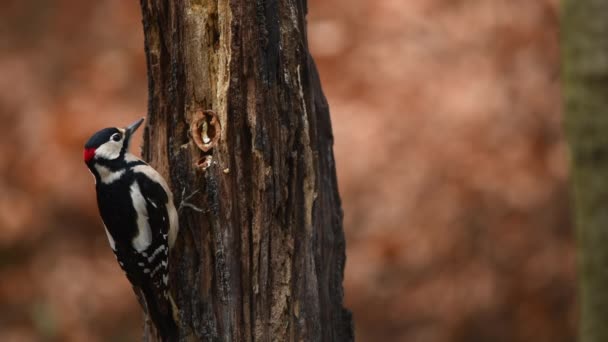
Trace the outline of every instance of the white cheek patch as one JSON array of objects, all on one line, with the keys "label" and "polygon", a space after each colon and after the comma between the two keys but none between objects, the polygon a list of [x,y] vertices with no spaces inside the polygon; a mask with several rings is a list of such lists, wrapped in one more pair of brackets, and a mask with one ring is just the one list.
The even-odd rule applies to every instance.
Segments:
[{"label": "white cheek patch", "polygon": [[105,143],[100,146],[95,150],[95,154],[96,158],[111,160],[118,158],[120,156],[120,152],[122,148],[122,140],[117,142],[112,140]]}]

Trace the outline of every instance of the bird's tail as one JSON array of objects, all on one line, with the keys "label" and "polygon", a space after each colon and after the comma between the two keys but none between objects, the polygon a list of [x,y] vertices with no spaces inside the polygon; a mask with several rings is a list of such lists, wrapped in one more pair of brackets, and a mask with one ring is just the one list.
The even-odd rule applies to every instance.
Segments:
[{"label": "bird's tail", "polygon": [[178,329],[174,317],[174,304],[169,295],[165,296],[165,294],[150,288],[149,286],[144,285],[141,290],[145,303],[145,308],[163,342],[170,342],[177,341],[178,335]]}]

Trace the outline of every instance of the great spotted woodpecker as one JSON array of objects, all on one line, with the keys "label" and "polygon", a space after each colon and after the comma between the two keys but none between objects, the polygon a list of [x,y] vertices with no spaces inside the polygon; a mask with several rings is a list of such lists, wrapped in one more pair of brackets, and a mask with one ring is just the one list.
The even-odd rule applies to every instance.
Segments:
[{"label": "great spotted woodpecker", "polygon": [[178,216],[173,201],[172,193],[163,177],[149,165],[128,152],[129,143],[133,134],[144,120],[143,118],[124,128],[104,128],[93,135],[84,146],[84,161],[95,178],[98,208],[105,227],[110,246],[135,291],[139,291],[145,302],[143,303],[163,340],[172,340],[178,331],[173,317],[174,311],[168,290],[169,249],[173,247],[178,231]]}]

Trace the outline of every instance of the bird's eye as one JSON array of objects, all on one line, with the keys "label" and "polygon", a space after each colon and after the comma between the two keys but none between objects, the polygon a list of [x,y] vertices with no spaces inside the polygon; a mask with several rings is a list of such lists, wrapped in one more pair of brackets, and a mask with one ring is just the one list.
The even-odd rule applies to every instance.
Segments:
[{"label": "bird's eye", "polygon": [[111,138],[114,141],[120,141],[121,139],[122,138],[120,133],[116,133],[112,135]]}]

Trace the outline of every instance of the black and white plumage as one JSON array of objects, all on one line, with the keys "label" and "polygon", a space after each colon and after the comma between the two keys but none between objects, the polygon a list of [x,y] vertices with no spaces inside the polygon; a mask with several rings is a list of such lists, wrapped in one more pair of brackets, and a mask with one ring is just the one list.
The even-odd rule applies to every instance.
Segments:
[{"label": "black and white plumage", "polygon": [[84,146],[84,156],[85,162],[95,179],[99,212],[104,223],[109,243],[128,279],[145,300],[144,304],[163,340],[171,339],[177,330],[173,319],[173,309],[168,290],[169,249],[173,246],[178,233],[178,216],[173,201],[172,193],[163,177],[149,165],[128,152],[130,138],[143,121],[143,118],[125,128],[105,128],[94,134]]}]

